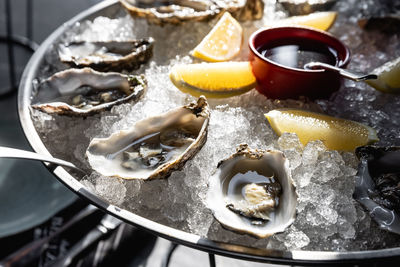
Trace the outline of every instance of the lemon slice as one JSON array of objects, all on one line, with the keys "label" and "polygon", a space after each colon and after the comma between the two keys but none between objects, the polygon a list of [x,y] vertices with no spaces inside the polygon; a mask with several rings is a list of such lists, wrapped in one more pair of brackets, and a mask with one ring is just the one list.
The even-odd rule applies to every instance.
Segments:
[{"label": "lemon slice", "polygon": [[255,87],[256,80],[252,72],[251,66],[249,62],[219,62],[217,63],[204,63],[198,64],[176,65],[172,68],[169,75],[172,82],[177,88],[184,92],[197,97],[201,95],[212,98],[223,98],[241,94]]},{"label": "lemon slice", "polygon": [[315,28],[321,30],[327,31],[331,27],[335,21],[337,16],[337,12],[328,11],[326,12],[317,12],[302,16],[294,16],[284,19],[267,23],[266,27],[267,26],[289,26],[293,25],[300,26],[305,26]]},{"label": "lemon slice", "polygon": [[392,61],[388,62],[374,70],[372,73],[378,75],[378,79],[374,80],[370,80],[366,81],[369,85],[380,91],[391,93],[396,93],[396,94],[400,93],[400,57]]},{"label": "lemon slice", "polygon": [[241,26],[230,14],[226,11],[217,23],[213,28],[205,37],[194,49],[191,53],[191,55],[198,58],[206,61],[215,62],[226,61],[231,59],[238,54],[241,48],[242,41],[243,37],[243,31]]},{"label": "lemon slice", "polygon": [[272,128],[279,136],[285,132],[296,133],[303,144],[306,145],[309,141],[318,140],[323,141],[326,147],[331,150],[354,151],[356,147],[370,144],[379,140],[377,136],[376,132],[373,128],[357,122],[333,117],[317,113],[295,109],[276,109],[265,114]]}]

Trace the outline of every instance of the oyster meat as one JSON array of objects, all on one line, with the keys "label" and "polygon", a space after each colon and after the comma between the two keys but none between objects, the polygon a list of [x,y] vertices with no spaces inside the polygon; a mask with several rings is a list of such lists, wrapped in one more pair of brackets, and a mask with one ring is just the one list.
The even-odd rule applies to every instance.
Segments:
[{"label": "oyster meat", "polygon": [[83,41],[81,42],[73,42],[66,44],[60,44],[58,51],[59,56],[61,61],[70,65],[73,67],[90,67],[96,70],[103,71],[120,71],[124,69],[129,70],[133,70],[139,68],[141,64],[145,63],[152,57],[154,40],[152,37],[143,39],[130,41],[90,42]]},{"label": "oyster meat", "polygon": [[289,12],[290,16],[305,15],[315,12],[320,11],[325,11],[330,9],[337,1],[338,0],[278,0],[278,4],[279,3]]},{"label": "oyster meat", "polygon": [[69,69],[56,73],[45,80],[37,84],[36,92],[31,107],[49,113],[54,113],[62,115],[85,116],[91,115],[110,108],[115,105],[130,101],[137,101],[144,94],[146,87],[146,81],[144,76],[125,75],[113,72],[104,73],[95,71],[89,68],[81,69]]},{"label": "oyster meat", "polygon": [[400,234],[400,147],[383,147],[365,146],[357,148],[356,153],[360,160],[359,168],[356,177],[356,184],[355,191],[353,196],[369,213],[381,229],[387,230],[395,233]]},{"label": "oyster meat", "polygon": [[92,168],[103,175],[108,176],[118,177],[126,179],[146,179],[165,178],[169,176],[172,171],[182,168],[186,161],[193,157],[202,147],[206,140],[208,123],[209,123],[209,110],[208,103],[202,95],[197,101],[185,106],[177,108],[163,114],[153,117],[147,118],[136,123],[128,129],[119,131],[106,138],[94,138],[90,143],[86,153],[89,162]]},{"label": "oyster meat", "polygon": [[219,162],[217,169],[209,181],[209,189],[207,197],[207,205],[212,211],[215,218],[226,228],[242,233],[246,233],[261,238],[265,238],[277,232],[282,232],[294,221],[296,212],[297,197],[291,176],[287,161],[282,152],[270,150],[252,150],[246,144],[242,144],[237,148],[237,152],[228,158]]},{"label": "oyster meat", "polygon": [[225,11],[230,12],[236,19],[244,21],[247,20],[261,19],[263,15],[264,3],[262,0],[190,0],[165,0],[161,1],[147,0],[120,0],[120,2],[133,17],[141,17],[145,18],[150,22],[158,25],[162,25],[166,23],[179,24],[185,21],[201,21],[211,19],[221,14]]}]

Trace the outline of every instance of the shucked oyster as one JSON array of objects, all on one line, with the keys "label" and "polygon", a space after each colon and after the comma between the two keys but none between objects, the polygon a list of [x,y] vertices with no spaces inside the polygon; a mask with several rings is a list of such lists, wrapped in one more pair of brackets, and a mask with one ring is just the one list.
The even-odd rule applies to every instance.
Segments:
[{"label": "shucked oyster", "polygon": [[291,16],[301,15],[305,15],[318,11],[323,11],[328,10],[338,1],[336,0],[278,0],[278,3],[282,4],[283,7],[288,11]]},{"label": "shucked oyster", "polygon": [[374,30],[388,34],[398,34],[400,31],[400,12],[399,12],[395,14],[388,14],[383,16],[367,17],[363,17],[358,20],[358,25],[362,28],[366,30]]},{"label": "shucked oyster", "polygon": [[359,169],[356,178],[356,185],[354,194],[354,198],[363,205],[370,215],[381,228],[395,233],[400,234],[400,147],[382,147],[366,146],[357,148],[356,153],[360,160]]},{"label": "shucked oyster", "polygon": [[238,147],[237,152],[230,157],[220,162],[214,175],[210,178],[207,205],[212,211],[216,219],[225,227],[241,233],[247,233],[260,238],[265,238],[277,232],[282,232],[294,221],[296,212],[297,197],[286,158],[281,151],[250,150],[246,144],[243,144]]},{"label": "shucked oyster", "polygon": [[49,78],[38,84],[36,96],[34,98],[32,108],[40,110],[49,113],[54,113],[62,115],[87,116],[110,108],[115,105],[130,101],[136,101],[145,93],[146,82],[143,76],[124,75],[112,72],[107,73],[97,72],[87,67],[82,69],[69,69],[56,73]]},{"label": "shucked oyster", "polygon": [[207,130],[209,119],[209,111],[208,104],[205,98],[201,96],[197,101],[185,106],[177,108],[163,114],[156,116],[147,118],[136,123],[128,129],[116,132],[107,138],[94,138],[89,145],[86,154],[92,168],[103,175],[108,176],[120,177],[126,179],[145,179],[166,178],[175,170],[180,169],[188,159],[192,158],[202,147],[206,140]]},{"label": "shucked oyster", "polygon": [[399,34],[400,30],[400,6],[398,1],[391,1],[371,0],[362,3],[360,11],[358,15],[359,18],[358,23],[360,27],[366,30],[378,31],[382,33],[389,34]]},{"label": "shucked oyster", "polygon": [[179,24],[185,21],[201,21],[211,19],[225,11],[229,12],[237,19],[242,21],[247,20],[261,19],[263,15],[264,4],[262,0],[178,0],[164,0],[160,1],[148,0],[120,0],[121,3],[133,17],[142,17],[155,24],[162,25],[166,23]]},{"label": "shucked oyster", "polygon": [[89,67],[101,71],[120,71],[124,69],[129,70],[137,69],[142,64],[146,63],[152,56],[153,52],[152,52],[154,40],[150,37],[145,39],[129,41],[93,42],[88,42],[84,41],[80,42],[74,42],[67,44],[62,44],[59,46],[58,53],[61,61],[69,64],[75,67]]}]

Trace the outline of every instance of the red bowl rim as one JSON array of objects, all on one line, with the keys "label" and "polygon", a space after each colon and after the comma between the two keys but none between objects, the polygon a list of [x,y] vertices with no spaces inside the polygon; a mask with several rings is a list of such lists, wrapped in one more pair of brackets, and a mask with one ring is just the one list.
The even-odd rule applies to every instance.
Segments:
[{"label": "red bowl rim", "polygon": [[249,39],[248,43],[251,53],[256,56],[263,61],[281,68],[288,70],[305,73],[318,73],[326,71],[322,69],[320,70],[311,70],[295,68],[286,66],[266,58],[262,56],[254,46],[254,39],[265,32],[280,30],[282,31],[298,29],[298,30],[309,31],[322,35],[331,39],[342,47],[345,52],[344,55],[344,59],[336,63],[335,66],[340,68],[345,66],[349,63],[351,54],[349,48],[341,41],[329,33],[321,30],[309,27],[301,26],[278,26],[274,27],[262,28],[252,33]]}]

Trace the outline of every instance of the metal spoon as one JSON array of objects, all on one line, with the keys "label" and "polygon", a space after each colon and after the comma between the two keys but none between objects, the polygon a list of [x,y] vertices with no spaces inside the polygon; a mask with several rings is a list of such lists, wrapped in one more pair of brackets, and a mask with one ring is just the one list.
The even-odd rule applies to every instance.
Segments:
[{"label": "metal spoon", "polygon": [[313,69],[311,70],[321,69],[333,71],[339,73],[342,77],[353,80],[354,81],[361,81],[373,79],[377,79],[378,77],[377,75],[373,74],[366,74],[368,75],[356,73],[336,67],[332,65],[324,63],[318,62],[311,62],[304,65],[305,70],[306,69]]},{"label": "metal spoon", "polygon": [[86,172],[79,168],[74,165],[74,164],[67,161],[55,158],[51,156],[39,154],[37,153],[23,150],[0,146],[0,158],[7,158],[26,159],[52,163],[58,166],[62,166],[71,168],[81,172],[82,173],[86,174]]}]

